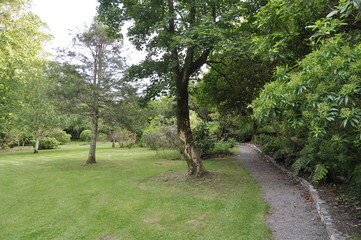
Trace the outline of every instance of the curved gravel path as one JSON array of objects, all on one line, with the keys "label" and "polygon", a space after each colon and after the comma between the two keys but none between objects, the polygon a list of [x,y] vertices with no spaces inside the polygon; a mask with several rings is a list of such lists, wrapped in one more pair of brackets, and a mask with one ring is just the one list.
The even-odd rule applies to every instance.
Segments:
[{"label": "curved gravel path", "polygon": [[273,234],[273,239],[278,240],[325,240],[329,238],[325,228],[320,220],[316,210],[311,202],[308,198],[308,194],[303,187],[295,183],[273,165],[265,160],[255,150],[244,144],[239,145],[240,153],[237,154],[237,157],[242,166],[257,180],[263,192],[263,197],[270,207],[269,212],[266,217],[267,223]]}]

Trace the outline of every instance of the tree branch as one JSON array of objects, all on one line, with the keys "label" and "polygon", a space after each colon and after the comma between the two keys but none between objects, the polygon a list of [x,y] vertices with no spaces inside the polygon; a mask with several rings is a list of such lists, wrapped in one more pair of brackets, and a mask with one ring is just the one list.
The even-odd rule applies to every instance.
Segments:
[{"label": "tree branch", "polygon": [[[168,21],[169,29],[168,29],[170,34],[175,35],[175,23],[174,14],[175,16],[174,1],[172,0],[168,0],[169,13],[171,16]],[[178,52],[175,46],[173,49],[171,49],[171,57],[173,65],[172,68],[173,73],[177,76],[179,76],[180,75],[179,58]]]},{"label": "tree branch", "polygon": [[210,62],[206,62],[207,65],[211,67],[214,71],[223,77],[232,89],[233,89],[233,86],[231,82],[225,74],[221,72],[212,65],[211,66]]},{"label": "tree branch", "polygon": [[202,67],[206,62],[209,55],[211,51],[210,49],[207,49],[191,64],[189,72],[190,76],[192,74]]},{"label": "tree branch", "polygon": [[210,63],[213,64],[223,64],[221,65],[226,66],[228,65],[223,62],[223,58],[221,58],[220,61],[217,61],[209,60],[205,62],[206,64]]}]

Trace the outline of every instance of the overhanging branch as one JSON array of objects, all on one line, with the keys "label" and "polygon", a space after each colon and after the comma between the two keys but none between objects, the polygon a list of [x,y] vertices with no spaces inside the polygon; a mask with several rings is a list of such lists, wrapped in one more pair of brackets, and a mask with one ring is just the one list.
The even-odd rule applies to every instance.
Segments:
[{"label": "overhanging branch", "polygon": [[231,82],[225,74],[221,72],[217,69],[208,61],[207,60],[206,64],[211,67],[214,71],[223,77],[232,89],[233,89],[233,86]]}]

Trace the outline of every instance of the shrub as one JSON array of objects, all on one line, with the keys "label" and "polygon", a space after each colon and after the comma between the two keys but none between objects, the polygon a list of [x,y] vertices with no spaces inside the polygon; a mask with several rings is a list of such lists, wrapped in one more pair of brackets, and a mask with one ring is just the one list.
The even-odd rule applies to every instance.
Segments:
[{"label": "shrub", "polygon": [[277,152],[281,147],[279,141],[279,139],[275,136],[270,135],[266,134],[260,134],[255,137],[255,142],[258,144],[262,145],[262,149],[265,154],[271,154]]},{"label": "shrub", "polygon": [[159,151],[157,150],[161,149],[170,149],[172,148],[171,144],[167,140],[165,134],[161,131],[164,129],[160,129],[158,130],[150,131],[144,134],[143,135],[143,141],[146,145],[148,147],[153,150]]},{"label": "shrub", "polygon": [[97,139],[100,141],[107,141],[108,140],[108,136],[107,135],[103,133],[99,133]]},{"label": "shrub", "polygon": [[[349,193],[354,203],[358,205],[361,205],[361,164],[358,164],[356,168],[354,170],[352,174],[352,181],[349,189]],[[360,217],[361,219],[361,214]]]},{"label": "shrub", "polygon": [[198,125],[193,129],[193,136],[194,144],[200,155],[201,156],[211,153],[211,152],[214,147],[215,143],[211,136],[210,130],[206,124],[204,123],[202,123]]},{"label": "shrub", "polygon": [[[276,131],[289,139],[293,137],[308,139],[300,144],[299,158],[294,163],[296,170],[307,172],[315,183],[324,179],[336,179],[340,176],[350,178],[351,174],[358,163],[361,152],[361,104],[360,100],[361,94],[361,45],[353,45],[341,36],[337,36],[324,42],[319,49],[315,50],[298,63],[298,67],[291,70],[287,67],[277,68],[275,72],[275,81],[266,85],[260,96],[252,102],[254,116],[258,121],[267,124],[272,123]],[[272,150],[277,146],[269,146]]]},{"label": "shrub", "polygon": [[246,123],[242,124],[241,128],[237,131],[237,141],[242,142],[248,142],[252,140],[252,124],[248,122],[249,123]]},{"label": "shrub", "polygon": [[60,143],[54,138],[52,137],[47,137],[40,139],[39,146],[39,150],[42,149],[53,149],[57,148]]},{"label": "shrub", "polygon": [[227,154],[231,153],[230,149],[234,146],[235,142],[235,140],[233,139],[226,140],[222,139],[215,143],[213,148],[211,152],[213,154]]},{"label": "shrub", "polygon": [[71,135],[66,133],[66,132],[61,129],[57,128],[53,130],[52,131],[48,136],[49,137],[55,138],[59,143],[61,145],[63,145],[70,141],[71,137]]},{"label": "shrub", "polygon": [[92,130],[83,130],[80,135],[80,140],[85,141],[90,141],[92,132],[90,131]]},{"label": "shrub", "polygon": [[182,149],[180,141],[178,135],[176,126],[164,126],[164,127],[148,129],[145,132],[142,137],[142,140],[146,146],[153,150],[159,151],[157,150],[161,149],[173,149],[177,150],[181,152]]},{"label": "shrub", "polygon": [[297,151],[295,151],[292,147],[289,147],[285,148],[281,148],[277,151],[274,153],[272,157],[277,161],[283,162],[287,165],[292,165],[293,163],[298,157]]}]

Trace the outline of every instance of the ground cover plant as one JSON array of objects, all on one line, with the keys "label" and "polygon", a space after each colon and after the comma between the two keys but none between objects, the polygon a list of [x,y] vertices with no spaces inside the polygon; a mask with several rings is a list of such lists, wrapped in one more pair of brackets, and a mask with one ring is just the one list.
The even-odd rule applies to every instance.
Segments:
[{"label": "ground cover plant", "polygon": [[90,146],[78,143],[62,146],[58,149],[41,151],[41,154],[33,154],[31,150],[0,153],[0,213],[0,239],[7,239],[263,239],[268,239],[270,234],[264,222],[264,215],[267,209],[266,204],[261,200],[260,191],[256,183],[245,170],[239,167],[238,163],[234,157],[214,159],[205,161],[207,168],[211,172],[210,176],[199,179],[188,179],[183,160],[171,160],[178,156],[177,151],[156,152],[141,148],[112,148],[110,144],[99,144],[97,154],[98,164],[92,165],[84,164]]}]

